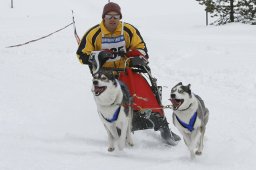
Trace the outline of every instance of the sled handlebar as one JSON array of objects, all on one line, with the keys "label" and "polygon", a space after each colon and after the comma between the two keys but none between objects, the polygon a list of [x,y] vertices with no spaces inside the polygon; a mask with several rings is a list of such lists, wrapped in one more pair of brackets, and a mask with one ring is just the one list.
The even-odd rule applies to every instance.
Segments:
[{"label": "sled handlebar", "polygon": [[[109,71],[121,72],[125,72],[126,70],[126,68],[103,68],[104,70]],[[133,67],[135,68],[131,68],[133,72],[140,73],[146,73],[148,72],[144,69],[142,68],[137,68]]]},{"label": "sled handlebar", "polygon": [[[150,71],[150,69],[148,66],[148,60],[141,56],[133,56],[135,57],[131,57],[125,58],[124,64],[124,68],[111,68],[107,70],[110,70],[119,72],[123,72],[126,71],[126,68],[130,68],[135,72],[142,73],[146,73]],[[123,57],[127,54],[126,52],[122,51],[114,52],[110,50],[104,50],[100,51],[96,51],[90,54],[89,62],[95,67],[94,69],[96,73],[104,63],[109,60],[114,59],[118,56]]]}]

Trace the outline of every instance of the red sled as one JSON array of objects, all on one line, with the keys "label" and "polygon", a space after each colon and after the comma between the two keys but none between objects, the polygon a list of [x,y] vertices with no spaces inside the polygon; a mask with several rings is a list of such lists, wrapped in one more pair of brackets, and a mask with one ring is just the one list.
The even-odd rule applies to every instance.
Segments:
[{"label": "red sled", "polygon": [[136,111],[146,110],[150,110],[155,113],[159,113],[161,116],[165,116],[162,108],[161,99],[161,89],[160,87],[156,85],[156,79],[150,76],[149,77],[151,84],[151,86],[148,82],[143,76],[139,71],[139,73],[135,71],[131,68],[126,68],[125,72],[121,72],[119,76],[119,80],[123,82],[127,85],[130,92],[131,96],[133,96],[133,110]]},{"label": "red sled", "polygon": [[[121,68],[101,68],[104,63],[109,59],[113,58],[113,52],[103,51],[90,56],[89,61],[94,69],[92,70],[92,74],[97,73],[100,69],[112,72],[117,72],[119,76],[119,80],[123,82],[128,88],[132,97],[133,97],[133,102],[132,106],[133,110],[141,112],[145,111],[149,111],[161,116],[164,117],[164,113],[161,101],[162,87],[157,86],[156,79],[151,74],[150,69],[148,65],[148,61],[143,57],[138,56],[136,57],[131,57],[126,60],[125,64],[129,63],[129,67]],[[143,74],[148,76],[149,81],[146,80]],[[120,56],[121,54],[116,53]]]}]

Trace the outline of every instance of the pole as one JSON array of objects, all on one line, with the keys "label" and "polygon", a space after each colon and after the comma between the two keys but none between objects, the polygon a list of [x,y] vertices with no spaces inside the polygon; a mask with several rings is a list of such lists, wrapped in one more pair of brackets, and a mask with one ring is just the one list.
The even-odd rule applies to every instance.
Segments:
[{"label": "pole", "polygon": [[208,26],[208,12],[206,10],[206,26]]},{"label": "pole", "polygon": [[81,41],[80,38],[77,33],[75,23],[74,13],[72,9],[73,24],[74,32],[74,34],[78,45],[79,45]]},{"label": "pole", "polygon": [[11,8],[13,8],[13,0],[11,0]]}]

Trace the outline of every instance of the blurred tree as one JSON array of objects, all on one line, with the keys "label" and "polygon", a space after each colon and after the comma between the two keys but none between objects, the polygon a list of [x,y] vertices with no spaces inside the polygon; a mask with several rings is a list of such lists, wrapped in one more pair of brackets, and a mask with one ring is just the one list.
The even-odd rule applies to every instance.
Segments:
[{"label": "blurred tree", "polygon": [[240,22],[247,23],[254,25],[256,25],[256,0],[239,0],[238,3],[239,14],[240,14],[238,19]]},{"label": "blurred tree", "polygon": [[212,18],[218,18],[211,24],[220,25],[221,25],[232,22],[240,22],[250,24],[256,24],[256,0],[195,0],[198,1],[200,5],[204,5],[205,7],[205,11],[210,13]]}]

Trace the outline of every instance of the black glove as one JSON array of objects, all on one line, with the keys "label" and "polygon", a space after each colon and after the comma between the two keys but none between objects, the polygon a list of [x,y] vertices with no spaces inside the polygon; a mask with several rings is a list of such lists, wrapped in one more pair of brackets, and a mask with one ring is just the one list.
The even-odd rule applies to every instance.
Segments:
[{"label": "black glove", "polygon": [[103,64],[109,59],[113,58],[113,54],[111,50],[104,50],[100,51],[100,53],[98,55],[99,61],[100,59]]},{"label": "black glove", "polygon": [[148,65],[148,61],[143,57],[135,57],[131,58],[131,66],[134,67],[147,66]]},{"label": "black glove", "polygon": [[89,62],[90,62],[92,66],[92,70],[93,74],[97,73],[103,65],[107,60],[113,58],[113,56],[112,52],[105,50],[101,51],[92,51],[89,57]]}]

